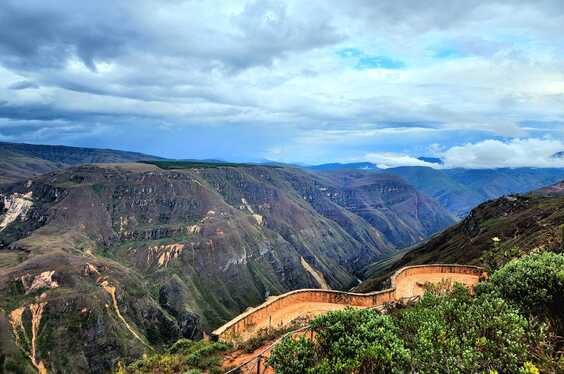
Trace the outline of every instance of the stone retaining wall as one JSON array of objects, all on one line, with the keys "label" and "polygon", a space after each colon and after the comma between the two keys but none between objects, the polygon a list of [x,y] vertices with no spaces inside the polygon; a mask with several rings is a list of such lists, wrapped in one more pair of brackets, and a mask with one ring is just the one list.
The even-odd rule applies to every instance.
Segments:
[{"label": "stone retaining wall", "polygon": [[478,267],[459,265],[420,265],[405,267],[399,270],[390,278],[392,287],[386,290],[363,294],[330,290],[310,289],[302,289],[289,292],[272,298],[255,308],[248,310],[214,331],[212,337],[219,340],[229,342],[243,335],[245,331],[251,329],[261,321],[265,321],[275,312],[282,310],[291,305],[302,303],[323,303],[343,305],[358,307],[371,307],[424,293],[422,283],[426,283],[426,278],[432,281],[446,279],[463,283],[470,287],[474,286],[484,275],[484,270]]}]

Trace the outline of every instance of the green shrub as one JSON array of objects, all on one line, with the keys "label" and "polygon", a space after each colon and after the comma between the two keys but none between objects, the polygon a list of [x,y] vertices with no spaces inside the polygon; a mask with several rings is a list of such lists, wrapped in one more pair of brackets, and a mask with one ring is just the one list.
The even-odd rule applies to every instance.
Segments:
[{"label": "green shrub", "polygon": [[529,255],[511,261],[493,274],[487,285],[479,287],[481,292],[487,291],[495,293],[518,306],[527,312],[539,314],[548,311],[554,314],[559,318],[563,318],[564,306],[564,254],[558,254],[550,252],[544,252]]},{"label": "green shrub", "polygon": [[488,293],[475,297],[463,286],[455,285],[452,290],[436,289],[426,293],[419,304],[411,308],[399,311],[395,317],[380,315],[370,310],[347,309],[343,311],[329,313],[315,319],[310,326],[314,335],[311,341],[302,336],[298,339],[286,338],[274,349],[268,362],[280,373],[372,373],[435,372],[439,373],[506,372],[534,371],[534,365],[524,363],[535,359],[529,350],[531,341],[546,341],[543,332],[535,330],[517,308],[498,296]]},{"label": "green shrub", "polygon": [[195,341],[183,338],[175,342],[172,346],[167,349],[167,353],[172,354],[180,354],[184,353],[184,354],[192,352],[197,346],[199,344]]},{"label": "green shrub", "polygon": [[417,372],[488,372],[493,369],[502,372],[517,372],[528,357],[527,333],[528,323],[518,310],[499,297],[488,295],[475,298],[463,286],[455,286],[451,293],[441,295],[430,292],[426,293],[419,304],[410,309],[405,310],[399,317],[399,326],[406,345],[411,350],[412,366]]},{"label": "green shrub", "polygon": [[302,336],[297,339],[293,339],[292,337],[285,337],[274,348],[267,362],[270,366],[274,367],[277,373],[283,374],[306,373],[311,368],[315,367],[315,355],[313,343]]},{"label": "green shrub", "polygon": [[408,361],[409,355],[398,335],[398,329],[391,317],[381,315],[374,311],[365,309],[346,309],[324,315],[313,321],[311,326],[316,335],[316,346],[321,364],[331,367],[334,373],[344,373],[353,372],[369,373],[381,371],[387,372],[393,369],[401,370]]},{"label": "green shrub", "polygon": [[145,358],[138,360],[131,364],[126,369],[126,373],[152,373],[156,372],[161,373],[182,373],[186,372],[197,373],[201,371],[207,371],[211,373],[219,371],[219,367],[221,362],[220,353],[230,348],[228,345],[218,342],[211,342],[202,340],[198,341],[193,341],[186,339],[180,339],[167,349],[165,353],[153,354]]},{"label": "green shrub", "polygon": [[333,312],[319,317],[312,322],[311,328],[315,335],[315,340],[311,342],[302,337],[295,342],[289,337],[275,347],[269,362],[279,373],[289,373],[306,372],[303,368],[308,368],[311,373],[353,373],[404,372],[409,361],[409,354],[398,335],[398,330],[391,318],[366,309],[346,309],[342,311]]}]

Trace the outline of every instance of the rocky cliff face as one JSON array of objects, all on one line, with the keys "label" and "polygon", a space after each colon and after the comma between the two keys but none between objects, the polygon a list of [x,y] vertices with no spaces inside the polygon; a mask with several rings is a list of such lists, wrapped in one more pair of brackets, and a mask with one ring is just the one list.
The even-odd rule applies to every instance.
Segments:
[{"label": "rocky cliff face", "polygon": [[401,248],[409,246],[421,241],[455,222],[455,218],[447,213],[440,205],[426,195],[419,192],[412,186],[399,177],[386,174],[376,174],[371,171],[339,171],[322,174],[333,184],[329,191],[332,201],[363,218],[379,231],[396,248]]},{"label": "rocky cliff face", "polygon": [[452,222],[451,218],[430,200],[396,178],[334,175],[319,176],[293,169],[265,167],[190,168],[183,170],[162,170],[153,165],[127,164],[76,167],[4,187],[0,191],[0,321],[8,321],[10,333],[0,339],[16,342],[20,350],[2,351],[4,363],[33,366],[53,372],[108,372],[119,358],[128,360],[182,337],[195,338],[269,296],[298,288],[348,288],[357,282],[356,276],[370,262],[393,253],[398,246],[409,245]]}]

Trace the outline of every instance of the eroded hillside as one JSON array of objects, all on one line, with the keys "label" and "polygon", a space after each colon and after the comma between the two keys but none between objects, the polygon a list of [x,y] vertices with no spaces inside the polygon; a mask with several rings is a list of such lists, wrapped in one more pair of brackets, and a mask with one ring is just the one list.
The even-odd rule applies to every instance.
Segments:
[{"label": "eroded hillside", "polygon": [[[164,170],[149,164],[79,166],[3,187],[0,193],[0,296],[3,319],[9,322],[11,333],[2,339],[18,343],[20,350],[9,357],[38,367],[39,363],[52,371],[109,371],[119,357],[127,359],[138,357],[144,352],[182,337],[195,338],[269,296],[300,288],[348,288],[357,282],[357,274],[371,262],[394,253],[399,245],[411,244],[448,225],[453,219],[431,201],[397,178],[381,176],[375,179],[354,175],[345,181],[334,176],[321,177],[295,169],[263,167],[223,167]],[[410,228],[405,236],[397,235],[389,228],[398,226]],[[37,309],[41,305],[41,315],[30,312]],[[428,217],[434,217],[430,227]]]}]

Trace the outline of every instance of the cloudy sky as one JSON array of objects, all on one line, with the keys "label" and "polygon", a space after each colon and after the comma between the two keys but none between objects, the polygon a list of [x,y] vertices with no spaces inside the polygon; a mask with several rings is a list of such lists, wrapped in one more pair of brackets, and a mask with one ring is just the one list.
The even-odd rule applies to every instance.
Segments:
[{"label": "cloudy sky", "polygon": [[441,156],[448,166],[484,167],[529,166],[564,166],[564,160],[550,157],[564,148],[564,2],[560,0],[475,0],[384,1],[362,0],[333,1],[273,0],[240,1],[236,0],[149,1],[1,0],[0,5],[0,141],[104,147],[138,151],[176,158],[218,158],[236,161],[272,160],[308,163],[369,160],[383,166],[422,164],[415,156]]}]

